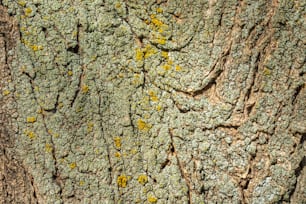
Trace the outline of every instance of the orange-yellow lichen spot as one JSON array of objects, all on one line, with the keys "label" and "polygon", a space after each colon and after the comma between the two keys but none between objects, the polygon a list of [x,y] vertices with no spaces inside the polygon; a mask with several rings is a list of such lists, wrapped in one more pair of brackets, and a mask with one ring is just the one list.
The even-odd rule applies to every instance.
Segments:
[{"label": "orange-yellow lichen spot", "polygon": [[157,50],[149,45],[150,44],[147,44],[144,50],[144,54],[145,52],[144,57],[146,59],[157,53]]},{"label": "orange-yellow lichen spot", "polygon": [[116,152],[115,155],[115,157],[120,158],[121,157],[121,153],[120,152]]},{"label": "orange-yellow lichen spot", "polygon": [[122,188],[124,188],[128,185],[127,184],[128,179],[126,175],[120,175],[119,177],[118,175],[117,182],[118,186]]},{"label": "orange-yellow lichen spot", "polygon": [[166,51],[162,51],[161,54],[162,57],[166,59],[170,58],[169,57],[168,52]]},{"label": "orange-yellow lichen spot", "polygon": [[58,133],[54,133],[53,135],[56,139],[57,137],[58,139],[59,135]]},{"label": "orange-yellow lichen spot", "polygon": [[158,8],[155,10],[159,13],[162,13],[163,11],[163,9],[159,7],[160,8]]},{"label": "orange-yellow lichen spot", "polygon": [[154,196],[150,196],[152,195],[148,196],[147,200],[148,200],[149,203],[156,203],[157,202],[157,198]]},{"label": "orange-yellow lichen spot", "polygon": [[31,49],[35,52],[39,50],[42,50],[44,48],[42,46],[34,45],[29,46],[31,47]]},{"label": "orange-yellow lichen spot", "polygon": [[166,39],[164,37],[161,37],[157,38],[156,42],[159,44],[163,45],[166,44]]},{"label": "orange-yellow lichen spot", "polygon": [[157,111],[161,111],[162,110],[162,106],[161,105],[157,105],[156,108]]},{"label": "orange-yellow lichen spot", "polygon": [[29,130],[25,130],[25,134],[31,139],[34,139],[36,136],[37,135],[33,132]]},{"label": "orange-yellow lichen spot", "polygon": [[49,153],[52,152],[53,148],[52,149],[52,145],[47,143],[45,146],[46,153],[47,152]]},{"label": "orange-yellow lichen spot", "polygon": [[151,129],[151,125],[147,124],[146,122],[141,119],[138,119],[137,124],[138,129],[142,131],[147,131]]},{"label": "orange-yellow lichen spot", "polygon": [[130,153],[134,155],[135,154],[139,151],[135,148],[134,147],[131,151],[130,149]]},{"label": "orange-yellow lichen spot", "polygon": [[136,61],[142,61],[144,56],[144,55],[143,51],[139,48],[137,48],[136,51],[136,57],[135,55]]},{"label": "orange-yellow lichen spot", "polygon": [[68,76],[72,76],[73,74],[74,73],[70,70],[67,72]]},{"label": "orange-yellow lichen spot", "polygon": [[157,27],[162,27],[164,24],[162,21],[156,18],[156,15],[153,14],[149,17],[151,18],[151,22]]},{"label": "orange-yellow lichen spot", "polygon": [[76,162],[73,162],[69,164],[70,169],[72,169],[76,168],[77,164],[76,166]]},{"label": "orange-yellow lichen spot", "polygon": [[158,101],[158,98],[155,92],[151,90],[150,89],[149,93],[148,93],[151,99],[151,101],[156,102]]},{"label": "orange-yellow lichen spot", "polygon": [[48,134],[52,135],[53,133],[54,132],[50,129],[47,130]]},{"label": "orange-yellow lichen spot", "polygon": [[162,68],[166,71],[170,70],[171,68],[171,64],[170,66],[167,62],[166,64],[162,65]]},{"label": "orange-yellow lichen spot", "polygon": [[61,102],[59,103],[58,104],[58,108],[61,108],[65,105]]},{"label": "orange-yellow lichen spot", "polygon": [[81,88],[81,90],[83,93],[87,93],[89,91],[89,87],[85,84],[83,84]]},{"label": "orange-yellow lichen spot", "polygon": [[18,3],[20,6],[24,7],[26,4],[27,3],[23,0],[19,0]]},{"label": "orange-yellow lichen spot", "polygon": [[114,140],[115,147],[118,149],[121,149],[121,144],[122,146],[121,142],[121,138],[119,137],[115,137]]},{"label": "orange-yellow lichen spot", "polygon": [[5,90],[2,92],[3,96],[6,96],[10,94],[10,91],[9,90]]},{"label": "orange-yellow lichen spot", "polygon": [[32,13],[32,9],[29,7],[28,7],[24,9],[24,12],[26,16],[28,16]]},{"label": "orange-yellow lichen spot", "polygon": [[144,21],[148,26],[150,24],[150,20],[146,19]]},{"label": "orange-yellow lichen spot", "polygon": [[175,67],[176,72],[177,71],[181,71],[182,70],[181,66],[177,65]]},{"label": "orange-yellow lichen spot", "polygon": [[89,122],[87,125],[87,132],[92,132],[93,131],[94,123],[93,122]]},{"label": "orange-yellow lichen spot", "polygon": [[80,182],[79,180],[79,185],[82,186],[86,183],[82,180]]},{"label": "orange-yellow lichen spot", "polygon": [[27,123],[32,123],[36,122],[36,117],[27,117]]},{"label": "orange-yellow lichen spot", "polygon": [[139,183],[143,185],[145,185],[148,181],[148,177],[145,175],[139,175],[137,180],[138,180]]},{"label": "orange-yellow lichen spot", "polygon": [[267,76],[271,75],[271,70],[267,68],[265,68],[263,73],[266,77]]}]

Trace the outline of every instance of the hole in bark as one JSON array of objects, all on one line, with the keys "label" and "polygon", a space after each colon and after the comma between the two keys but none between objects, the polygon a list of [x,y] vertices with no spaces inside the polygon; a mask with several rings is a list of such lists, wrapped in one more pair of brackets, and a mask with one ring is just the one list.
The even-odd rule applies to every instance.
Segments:
[{"label": "hole in bark", "polygon": [[303,144],[305,141],[306,137],[306,133],[303,133],[300,141],[300,144]]},{"label": "hole in bark", "polygon": [[77,44],[75,47],[71,47],[67,48],[67,51],[77,54],[78,54],[79,50],[79,46]]},{"label": "hole in bark", "polygon": [[249,116],[252,111],[255,104],[255,103],[250,105],[246,108],[247,112],[247,116],[248,114]]},{"label": "hole in bark", "polygon": [[166,161],[161,164],[161,169],[160,167],[161,170],[165,168],[170,162],[170,160],[168,158]]},{"label": "hole in bark", "polygon": [[175,151],[175,149],[173,144],[171,144],[171,146],[170,150],[173,154]]}]

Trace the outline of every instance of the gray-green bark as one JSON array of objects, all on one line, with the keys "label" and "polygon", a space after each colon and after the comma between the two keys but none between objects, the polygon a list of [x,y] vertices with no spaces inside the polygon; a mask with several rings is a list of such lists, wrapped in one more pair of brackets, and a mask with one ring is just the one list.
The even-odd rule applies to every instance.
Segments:
[{"label": "gray-green bark", "polygon": [[40,0],[3,0],[1,4],[9,9],[2,8],[0,34],[1,64],[1,161],[2,203],[218,203],[305,203],[305,146],[306,124],[305,52],[306,34],[305,24],[306,6],[305,1],[227,0],[194,0],[142,0],[113,1],[109,0],[46,1]]}]

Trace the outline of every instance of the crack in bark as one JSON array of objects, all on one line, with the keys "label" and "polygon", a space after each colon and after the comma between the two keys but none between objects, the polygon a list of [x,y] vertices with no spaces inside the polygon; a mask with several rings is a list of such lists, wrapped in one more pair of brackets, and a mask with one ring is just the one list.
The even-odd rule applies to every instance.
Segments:
[{"label": "crack in bark", "polygon": [[53,181],[57,184],[60,189],[59,194],[61,201],[63,198],[62,194],[63,188],[63,183],[58,166],[58,163],[56,155],[56,149],[55,144],[53,140],[53,135],[50,133],[46,123],[46,118],[45,114],[42,114],[43,122],[44,127],[47,133],[50,137],[51,147],[52,145],[51,153],[53,161],[54,167],[54,172],[52,172],[52,177]]},{"label": "crack in bark", "polygon": [[296,104],[296,100],[298,96],[302,90],[305,86],[305,84],[300,84],[302,85],[297,86],[294,91],[294,93],[292,97],[292,105],[295,105]]},{"label": "crack in bark", "polygon": [[70,104],[70,107],[73,107],[78,96],[80,91],[81,91],[82,80],[84,75],[84,67],[82,66],[80,75],[79,76],[78,82],[78,86],[76,90],[75,91],[74,95]]},{"label": "crack in bark", "polygon": [[189,177],[186,175],[184,166],[183,165],[178,156],[178,153],[176,149],[174,143],[174,141],[173,136],[174,138],[173,130],[171,129],[169,129],[169,133],[171,141],[171,150],[177,161],[180,172],[183,179],[184,179],[188,189],[188,204],[192,204],[192,192],[191,183]]}]

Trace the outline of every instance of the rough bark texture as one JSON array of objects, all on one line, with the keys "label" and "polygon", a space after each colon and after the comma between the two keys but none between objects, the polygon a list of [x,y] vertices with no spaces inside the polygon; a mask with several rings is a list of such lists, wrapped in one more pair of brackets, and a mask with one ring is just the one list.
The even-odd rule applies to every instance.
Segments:
[{"label": "rough bark texture", "polygon": [[2,203],[252,203],[306,203],[305,143],[306,131],[305,45],[306,41],[305,16],[305,1],[281,0],[227,0],[189,0],[127,0],[123,1],[103,0],[50,1],[36,0],[2,0],[0,7],[0,56],[1,96],[0,100],[1,184],[2,193],[0,199]]}]

